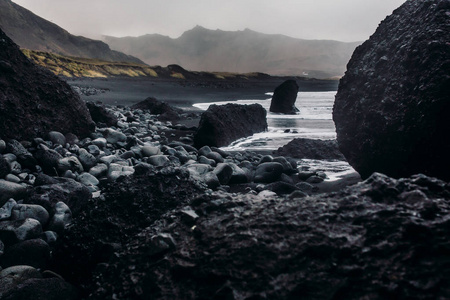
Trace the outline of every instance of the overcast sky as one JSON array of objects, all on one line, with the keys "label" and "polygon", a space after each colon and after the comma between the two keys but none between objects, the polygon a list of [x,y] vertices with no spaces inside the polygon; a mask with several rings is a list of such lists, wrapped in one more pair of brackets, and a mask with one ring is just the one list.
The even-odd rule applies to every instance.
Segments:
[{"label": "overcast sky", "polygon": [[57,24],[73,34],[91,37],[98,37],[102,35],[123,36],[137,36],[146,34],[157,33],[175,38],[196,25],[200,25],[207,28],[234,31],[247,28],[264,33],[278,34],[307,39],[330,39],[344,41],[364,41],[375,31],[378,24],[396,8],[400,6],[405,0],[257,0],[121,0],[12,0],[40,16]]}]

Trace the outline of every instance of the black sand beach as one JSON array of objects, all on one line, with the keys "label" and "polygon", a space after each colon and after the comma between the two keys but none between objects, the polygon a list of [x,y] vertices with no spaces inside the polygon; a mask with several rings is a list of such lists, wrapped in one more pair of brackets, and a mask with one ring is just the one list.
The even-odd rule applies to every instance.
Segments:
[{"label": "black sand beach", "polygon": [[[70,78],[66,79],[71,86],[88,87],[99,89],[108,90],[104,93],[88,96],[82,95],[82,99],[86,101],[100,101],[107,105],[122,105],[127,106],[132,105],[149,97],[154,97],[186,110],[198,110],[191,105],[195,103],[226,101],[241,99],[265,99],[269,98],[265,93],[272,91],[287,78],[283,77],[274,77],[264,80],[235,81],[231,80],[203,81],[188,81],[176,79],[172,80],[152,78],[126,78],[90,79],[86,78],[80,79],[74,79]],[[300,86],[299,91],[337,91],[338,81],[334,80],[296,80]]]}]

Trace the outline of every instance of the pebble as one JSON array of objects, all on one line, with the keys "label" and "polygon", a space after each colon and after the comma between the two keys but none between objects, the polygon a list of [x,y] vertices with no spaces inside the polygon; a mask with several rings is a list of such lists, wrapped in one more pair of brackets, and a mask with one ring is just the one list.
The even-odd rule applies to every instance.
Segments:
[{"label": "pebble", "polygon": [[21,179],[17,176],[13,174],[9,174],[5,176],[5,180],[11,182],[16,183],[20,183],[21,181]]},{"label": "pebble", "polygon": [[6,246],[29,239],[38,238],[42,233],[42,227],[39,221],[34,219],[28,218],[27,219],[18,221],[4,221],[0,222],[0,239],[4,242]]},{"label": "pebble", "polygon": [[83,184],[87,186],[96,186],[99,184],[99,180],[93,175],[89,173],[84,172],[78,176],[78,181]]},{"label": "pebble", "polygon": [[282,173],[284,168],[282,167],[284,166],[279,163],[275,162],[268,162],[258,165],[258,166],[255,171],[255,175],[254,182],[263,183],[269,183],[277,181],[280,177]]},{"label": "pebble", "polygon": [[27,190],[25,186],[20,184],[4,180],[5,179],[0,179],[0,205],[3,205],[8,199],[13,198],[19,200],[26,196],[26,192]]},{"label": "pebble", "polygon": [[39,221],[42,226],[46,225],[49,219],[49,214],[46,209],[39,205],[29,204],[18,204],[13,207],[11,214],[11,220],[24,220],[28,218],[31,218]]},{"label": "pebble", "polygon": [[66,143],[66,137],[61,133],[57,131],[50,131],[48,134],[48,139],[54,144],[65,145]]},{"label": "pebble", "polygon": [[64,172],[68,170],[70,170],[74,172],[83,172],[83,167],[81,163],[76,156],[70,156],[60,159],[58,162],[58,169],[60,172]]},{"label": "pebble", "polygon": [[142,156],[147,157],[153,156],[156,155],[160,155],[161,153],[160,148],[155,146],[151,146],[145,145],[147,146],[142,146],[141,149]]},{"label": "pebble", "polygon": [[233,169],[229,164],[223,163],[219,163],[213,171],[217,176],[219,180],[220,184],[225,185],[229,182],[233,174]]},{"label": "pebble", "polygon": [[6,150],[6,142],[4,140],[0,139],[0,154],[5,152]]},{"label": "pebble", "polygon": [[53,231],[61,235],[64,231],[66,226],[70,224],[72,221],[72,213],[70,208],[63,202],[58,202],[55,206],[55,213],[53,217],[52,217],[48,227],[48,230]]},{"label": "pebble", "polygon": [[170,162],[169,158],[165,155],[155,155],[153,156],[152,156],[147,159],[147,163],[148,163],[156,167],[162,167],[169,163]]},{"label": "pebble", "polygon": [[90,174],[96,177],[97,178],[101,178],[102,176],[106,176],[106,175],[108,171],[108,167],[106,164],[102,163],[100,163],[93,167],[89,170],[89,174]]},{"label": "pebble", "polygon": [[87,150],[83,148],[80,148],[78,152],[78,158],[80,162],[85,170],[88,170],[96,165],[98,159]]},{"label": "pebble", "polygon": [[9,219],[11,216],[11,214],[13,207],[17,204],[15,200],[13,199],[9,199],[0,209],[0,221]]}]

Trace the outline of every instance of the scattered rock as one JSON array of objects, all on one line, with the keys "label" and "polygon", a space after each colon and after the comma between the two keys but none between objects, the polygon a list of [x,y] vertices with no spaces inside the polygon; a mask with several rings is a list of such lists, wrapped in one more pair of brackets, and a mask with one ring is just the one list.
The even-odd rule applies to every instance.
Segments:
[{"label": "scattered rock", "polygon": [[107,109],[104,105],[98,104],[88,101],[86,104],[89,111],[91,117],[94,122],[98,123],[102,123],[106,125],[107,126],[116,126],[118,121],[118,118],[114,116],[114,114]]},{"label": "scattered rock", "polygon": [[338,145],[336,140],[318,140],[302,138],[296,138],[287,144],[279,148],[274,152],[278,155],[301,159],[330,159],[345,160],[345,158],[339,150]]},{"label": "scattered rock", "polygon": [[7,181],[3,179],[0,179],[0,205],[5,205],[3,204],[11,198],[13,198],[19,200],[24,198],[27,194],[27,188],[23,185]]},{"label": "scattered rock", "polygon": [[283,172],[283,167],[284,166],[279,163],[275,162],[266,162],[268,163],[263,163],[258,166],[255,171],[255,173],[254,182],[263,183],[270,183],[278,180]]}]

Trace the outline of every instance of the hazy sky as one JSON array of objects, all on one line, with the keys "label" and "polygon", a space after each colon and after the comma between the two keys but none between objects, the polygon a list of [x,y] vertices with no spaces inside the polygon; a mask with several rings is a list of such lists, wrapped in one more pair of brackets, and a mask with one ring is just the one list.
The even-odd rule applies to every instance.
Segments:
[{"label": "hazy sky", "polygon": [[12,0],[40,16],[55,23],[74,34],[95,37],[102,35],[123,36],[136,36],[152,33],[158,33],[176,38],[185,31],[199,25],[211,29],[218,29],[234,31],[247,28],[264,33],[282,34],[298,38],[313,39],[329,39],[345,41],[364,41],[375,31],[378,23],[406,0],[285,0],[279,1],[269,0],[109,0]]}]

